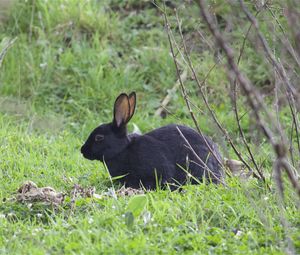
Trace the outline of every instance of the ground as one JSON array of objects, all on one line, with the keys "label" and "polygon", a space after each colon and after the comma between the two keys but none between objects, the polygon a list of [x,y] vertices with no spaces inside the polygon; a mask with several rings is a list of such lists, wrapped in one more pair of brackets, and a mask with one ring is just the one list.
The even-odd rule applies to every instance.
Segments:
[{"label": "ground", "polygon": [[[137,91],[137,109],[128,130],[133,130],[133,123],[144,133],[165,124],[176,123],[195,127],[178,88],[171,96],[164,118],[154,114],[161,102],[176,83],[177,78],[161,11],[162,3],[158,3],[159,9],[149,1],[66,1],[60,0],[55,4],[51,1],[15,1],[9,12],[1,18],[0,33],[1,51],[10,39],[17,39],[5,54],[0,71],[0,254],[203,254],[283,254],[287,252],[300,253],[300,220],[297,196],[285,178],[285,205],[281,206],[272,177],[272,167],[274,156],[269,146],[259,135],[256,127],[251,126],[251,116],[243,101],[239,102],[246,115],[241,122],[250,145],[260,166],[267,178],[267,184],[252,177],[246,180],[227,176],[227,185],[185,185],[180,191],[158,190],[131,196],[116,195],[120,186],[111,180],[102,163],[83,159],[79,149],[92,129],[99,124],[111,121],[114,100],[119,93]],[[199,76],[203,78],[214,64],[220,52],[210,52],[214,47],[214,41],[201,21],[198,6],[190,1],[166,1],[168,15],[177,40],[174,10],[176,6],[182,21],[183,33]],[[230,86],[227,80],[224,65],[220,64],[211,73],[206,83],[205,91],[220,122],[225,126],[239,148],[243,151],[227,91]],[[192,78],[188,77],[185,83],[188,89],[201,130],[218,143],[225,158],[237,158],[209,116],[199,96],[199,91]],[[41,202],[20,203],[13,199],[19,187],[27,180],[35,182],[39,187],[49,186],[65,195],[64,203],[55,207]],[[272,82],[267,66],[247,43],[240,67],[267,98]],[[220,7],[223,1],[216,1],[212,6],[221,28],[228,28],[228,39],[236,39],[237,44],[232,43],[232,47],[240,48],[248,22],[241,18],[245,25],[236,30],[229,30],[236,20],[226,18],[231,8]],[[75,184],[84,187],[95,187],[96,197],[80,196],[73,200],[71,192]],[[283,107],[282,118],[288,121],[287,110]],[[198,27],[206,31],[204,37],[199,36]],[[268,26],[262,23],[264,31],[268,34]],[[281,16],[273,9],[281,22]]]}]

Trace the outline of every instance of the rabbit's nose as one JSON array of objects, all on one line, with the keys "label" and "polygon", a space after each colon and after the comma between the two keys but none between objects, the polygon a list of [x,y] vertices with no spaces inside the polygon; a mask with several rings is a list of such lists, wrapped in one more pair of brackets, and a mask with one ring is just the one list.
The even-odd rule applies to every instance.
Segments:
[{"label": "rabbit's nose", "polygon": [[84,144],[81,148],[81,153],[84,154],[85,154],[85,150],[86,151]]},{"label": "rabbit's nose", "polygon": [[84,158],[88,158],[88,151],[86,147],[86,146],[83,145],[81,148],[81,154],[82,154]]}]

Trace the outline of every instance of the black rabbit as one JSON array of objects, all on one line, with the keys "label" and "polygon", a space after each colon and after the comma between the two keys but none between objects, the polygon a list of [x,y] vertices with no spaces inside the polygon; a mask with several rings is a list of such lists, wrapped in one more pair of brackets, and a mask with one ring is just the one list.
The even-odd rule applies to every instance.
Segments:
[{"label": "black rabbit", "polygon": [[160,185],[162,186],[168,183],[182,185],[189,179],[193,183],[199,183],[204,177],[215,183],[223,182],[224,174],[221,164],[221,157],[216,145],[207,137],[203,137],[194,130],[185,126],[172,124],[154,130],[143,135],[133,134],[128,135],[126,125],[132,117],[134,113],[136,104],[136,95],[133,91],[129,96],[124,93],[120,94],[115,101],[114,110],[114,117],[112,123],[105,124],[101,125],[94,129],[81,149],[81,151],[84,157],[91,160],[99,160],[106,163],[109,172],[112,177],[121,176],[125,176],[120,179],[122,183],[129,187],[138,188],[142,186],[148,189],[153,189]]}]

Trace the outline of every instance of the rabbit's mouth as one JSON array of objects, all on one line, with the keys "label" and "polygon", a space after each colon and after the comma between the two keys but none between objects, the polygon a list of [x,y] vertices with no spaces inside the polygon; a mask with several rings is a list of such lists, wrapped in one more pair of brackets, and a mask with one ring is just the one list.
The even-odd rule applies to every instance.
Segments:
[{"label": "rabbit's mouth", "polygon": [[84,158],[91,160],[96,160],[96,157],[90,153],[89,153],[86,151],[84,146],[81,147],[81,152]]},{"label": "rabbit's mouth", "polygon": [[91,155],[82,153],[83,157],[90,160],[96,160],[96,157],[95,157]]}]

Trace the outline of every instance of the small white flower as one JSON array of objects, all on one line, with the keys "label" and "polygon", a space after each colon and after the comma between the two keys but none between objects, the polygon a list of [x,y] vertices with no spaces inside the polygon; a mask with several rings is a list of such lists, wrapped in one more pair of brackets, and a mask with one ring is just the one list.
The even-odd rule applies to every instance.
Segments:
[{"label": "small white flower", "polygon": [[36,216],[38,218],[42,218],[43,214],[39,213],[37,213]]},{"label": "small white flower", "polygon": [[145,211],[147,212],[144,212],[143,217],[144,225],[148,224],[152,219],[152,216],[150,212],[149,211]]},{"label": "small white flower", "polygon": [[239,230],[236,232],[236,233],[235,237],[238,238],[242,236],[243,234],[243,232]]},{"label": "small white flower", "polygon": [[47,63],[40,63],[39,67],[40,65],[40,68],[45,69],[43,68],[47,67]]}]

